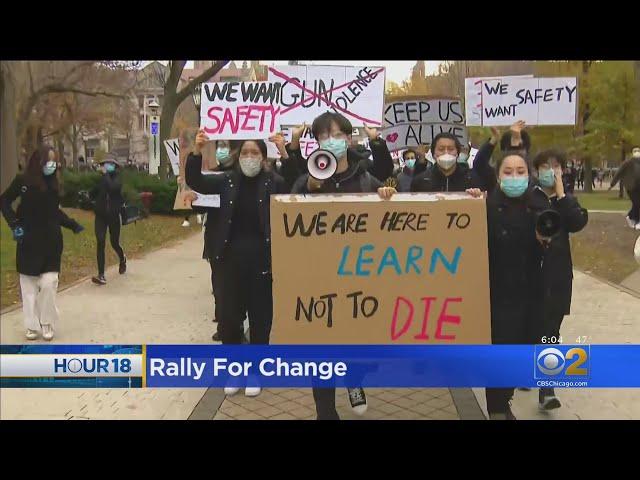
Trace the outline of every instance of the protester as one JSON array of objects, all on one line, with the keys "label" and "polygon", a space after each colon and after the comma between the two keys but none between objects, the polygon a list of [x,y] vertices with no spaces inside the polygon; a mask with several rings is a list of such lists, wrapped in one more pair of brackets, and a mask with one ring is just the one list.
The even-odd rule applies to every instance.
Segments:
[{"label": "protester", "polygon": [[577,172],[577,188],[580,189],[584,189],[584,183],[585,171],[584,166],[581,161],[578,163]]},{"label": "protester", "polygon": [[563,170],[562,178],[564,186],[566,192],[573,195],[574,192],[576,179],[577,175],[577,171],[572,160],[570,160],[566,163],[566,167]]},{"label": "protester", "polygon": [[[585,227],[588,221],[588,211],[583,209],[573,195],[564,192],[563,174],[566,164],[565,156],[560,152],[553,150],[547,150],[537,155],[533,162],[533,166],[538,178],[538,183],[531,192],[531,196],[546,209],[556,210],[561,219],[559,232],[546,242],[542,258],[543,292],[543,311],[541,329],[536,337],[536,343],[560,343],[560,329],[564,316],[570,314],[572,292],[573,270],[569,233],[577,233]],[[542,411],[559,408],[561,404],[555,393],[553,388],[540,388],[539,393],[539,406]]]},{"label": "protester", "polygon": [[[541,321],[543,291],[541,262],[543,257],[542,246],[536,235],[535,228],[536,212],[541,212],[545,208],[539,198],[530,195],[529,180],[529,169],[526,159],[518,152],[508,152],[497,162],[498,186],[487,197],[487,217],[490,279],[491,331],[492,344],[533,344]],[[509,406],[515,388],[486,388],[487,407],[490,419],[515,419]]]},{"label": "protester", "polygon": [[120,243],[120,237],[121,223],[120,212],[124,203],[124,199],[122,195],[122,184],[119,174],[120,166],[115,157],[110,156],[99,162],[103,175],[98,184],[90,193],[90,198],[95,201],[95,232],[97,248],[97,255],[98,275],[91,278],[94,284],[106,285],[105,270],[105,241],[108,229],[111,246],[118,256],[119,260],[119,273],[123,275],[126,271],[126,257]]},{"label": "protester", "polygon": [[[293,193],[344,193],[377,192],[383,200],[390,198],[397,191],[391,187],[386,187],[368,171],[366,166],[353,152],[350,146],[352,126],[348,119],[337,113],[327,112],[314,119],[312,126],[312,132],[319,144],[320,148],[331,151],[338,160],[336,174],[324,181],[315,179],[307,173],[301,176],[294,184]],[[335,400],[335,388],[313,388],[313,392],[318,420],[338,420],[339,416],[336,409]],[[365,391],[361,388],[348,388],[350,402],[356,414],[363,414],[367,407]]]},{"label": "protester", "polygon": [[[208,254],[213,260],[212,266],[220,280],[216,288],[216,298],[220,316],[223,320],[219,323],[220,338],[223,344],[240,344],[241,338],[238,323],[248,311],[250,344],[268,344],[273,313],[270,247],[269,198],[271,194],[286,193],[285,181],[277,173],[264,171],[263,162],[267,157],[267,148],[264,140],[243,140],[238,143],[238,165],[220,175],[203,175],[201,171],[202,165],[202,148],[208,139],[201,129],[196,137],[194,149],[188,156],[185,172],[187,185],[199,194],[220,194],[219,231],[208,247]],[[244,394],[254,397],[260,393],[260,387],[247,387]],[[229,395],[234,394],[240,389],[228,387],[224,392]]]},{"label": "protester", "polygon": [[395,178],[397,183],[397,190],[400,192],[411,192],[411,183],[414,177],[414,171],[417,159],[416,152],[410,149],[407,150],[402,153],[403,165],[395,174]]},{"label": "protester", "polygon": [[474,192],[477,196],[480,190],[487,190],[485,185],[475,171],[471,169],[464,163],[459,163],[458,158],[463,147],[455,135],[448,133],[439,133],[432,141],[431,150],[436,162],[434,166],[413,177],[410,186],[412,192],[459,192],[474,189],[478,191]]},{"label": "protester", "polygon": [[[26,338],[30,340],[37,340],[40,330],[44,340],[52,340],[59,317],[56,301],[58,282],[63,244],[61,226],[69,229],[78,234],[84,229],[79,223],[69,217],[59,208],[60,186],[55,151],[49,147],[43,147],[32,154],[24,173],[17,176],[0,198],[0,205],[6,221],[13,232],[13,238],[17,241],[16,256],[16,270],[19,272]],[[15,212],[12,203],[20,197],[20,202]]]},{"label": "protester", "polygon": [[640,145],[632,148],[632,157],[624,162],[622,164],[613,178],[609,190],[610,190],[620,181],[626,190],[632,203],[631,209],[628,213],[626,218],[628,226],[640,231]]}]

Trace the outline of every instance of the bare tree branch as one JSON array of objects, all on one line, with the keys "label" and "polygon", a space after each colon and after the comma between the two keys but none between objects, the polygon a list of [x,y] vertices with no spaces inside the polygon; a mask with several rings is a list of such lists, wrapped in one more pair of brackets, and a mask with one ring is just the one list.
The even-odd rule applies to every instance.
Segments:
[{"label": "bare tree branch", "polygon": [[41,94],[50,93],[75,93],[94,97],[99,96],[103,96],[112,98],[125,99],[127,98],[126,95],[118,94],[112,92],[102,91],[92,91],[74,87],[57,84],[58,85],[49,85],[41,89],[39,93]]},{"label": "bare tree branch", "polygon": [[178,104],[180,103],[192,93],[194,88],[197,84],[207,80],[219,72],[229,61],[216,61],[210,68],[206,69],[203,73],[196,77],[192,80],[184,87],[177,93]]}]

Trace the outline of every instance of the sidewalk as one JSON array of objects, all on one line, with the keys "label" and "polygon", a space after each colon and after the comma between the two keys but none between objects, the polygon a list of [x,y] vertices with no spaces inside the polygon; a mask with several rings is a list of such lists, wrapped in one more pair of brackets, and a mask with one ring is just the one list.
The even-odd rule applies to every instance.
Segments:
[{"label": "sidewalk", "polygon": [[[108,285],[99,287],[87,280],[59,294],[60,320],[53,343],[63,344],[106,343],[128,343],[209,344],[216,325],[211,322],[213,307],[209,281],[209,265],[201,259],[202,237],[199,233],[172,247],[152,252],[143,258],[129,260],[127,275],[120,276],[114,268],[107,270]],[[315,417],[311,391],[296,389],[268,389],[256,398],[247,398],[241,393],[225,399],[221,389],[92,389],[3,389],[0,396],[0,419],[164,419],[289,418],[306,419]],[[572,317],[565,319],[562,332],[565,342],[573,342],[578,335],[590,335],[593,343],[640,343],[640,299],[576,271]],[[352,413],[344,388],[337,390],[338,413],[345,419],[428,419],[481,418],[478,402],[484,403],[483,390],[475,401],[470,389],[366,389],[370,410],[361,418]],[[640,418],[640,389],[619,390],[586,389],[558,391],[564,407],[548,418]],[[21,309],[0,316],[0,337],[3,344],[24,344]],[[517,392],[513,410],[519,418],[541,418],[535,409],[537,392]]]}]

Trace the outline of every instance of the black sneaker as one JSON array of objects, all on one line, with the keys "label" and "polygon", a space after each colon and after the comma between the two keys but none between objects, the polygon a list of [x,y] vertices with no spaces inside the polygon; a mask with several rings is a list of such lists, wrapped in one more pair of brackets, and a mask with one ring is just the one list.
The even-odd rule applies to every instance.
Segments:
[{"label": "black sneaker", "polygon": [[220,342],[220,339],[219,332],[215,331],[217,332],[213,334],[212,339],[213,341]]},{"label": "black sneaker", "polygon": [[105,276],[103,275],[100,275],[92,277],[92,282],[99,285],[106,285],[107,282]]},{"label": "black sneaker", "polygon": [[554,389],[540,389],[539,394],[539,409],[542,411],[546,411],[556,409],[561,407],[561,403],[555,395]]},{"label": "black sneaker", "polygon": [[120,274],[124,274],[126,271],[126,256],[124,256],[124,259],[120,262],[119,267],[119,272]]},{"label": "black sneaker", "polygon": [[368,407],[365,393],[363,388],[358,387],[356,388],[347,388],[350,403],[353,410],[357,415],[362,415],[366,412]]},{"label": "black sneaker", "polygon": [[516,420],[516,418],[512,412],[509,406],[508,406],[506,411],[504,412],[499,412],[489,413],[489,419],[492,420]]}]

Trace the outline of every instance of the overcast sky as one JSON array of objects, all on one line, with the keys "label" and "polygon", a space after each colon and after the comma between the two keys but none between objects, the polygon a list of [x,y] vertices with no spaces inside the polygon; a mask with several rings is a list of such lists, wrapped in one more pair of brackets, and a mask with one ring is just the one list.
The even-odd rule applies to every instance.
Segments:
[{"label": "overcast sky", "polygon": [[[376,60],[360,61],[356,60],[342,61],[314,61],[300,60],[301,63],[323,65],[350,65],[357,66],[361,65],[378,66],[382,66],[386,67],[386,79],[398,83],[409,78],[411,73],[411,69],[415,64],[416,60],[408,61],[382,60]],[[426,61],[426,73],[431,74],[436,73],[440,61]],[[261,60],[261,63],[268,65],[278,65],[287,64],[288,60]],[[193,61],[188,61],[185,68],[193,68]],[[238,66],[241,66],[243,60],[235,60]]]}]

